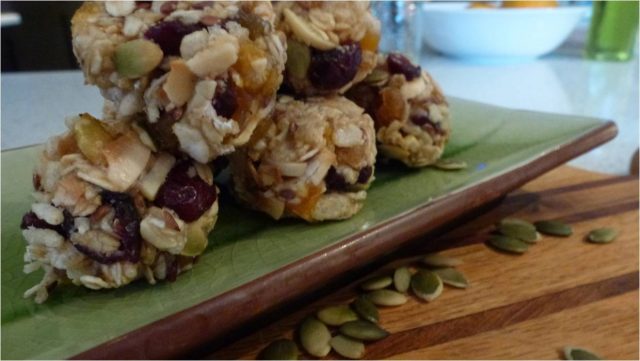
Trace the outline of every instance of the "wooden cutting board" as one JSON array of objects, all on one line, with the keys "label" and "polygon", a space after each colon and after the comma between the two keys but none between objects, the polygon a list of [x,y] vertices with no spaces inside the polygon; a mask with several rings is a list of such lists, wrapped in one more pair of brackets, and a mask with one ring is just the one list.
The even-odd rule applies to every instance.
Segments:
[{"label": "wooden cutting board", "polygon": [[[432,303],[423,303],[412,297],[406,305],[381,309],[381,325],[392,334],[386,339],[367,345],[365,358],[374,359],[390,358],[405,359],[556,359],[561,357],[561,349],[568,345],[587,348],[608,359],[638,359],[638,264],[638,178],[614,177],[584,171],[564,166],[530,183],[507,197],[495,207],[436,238],[426,237],[365,270],[355,271],[347,285],[330,285],[310,296],[227,338],[222,348],[217,344],[195,356],[223,359],[255,358],[261,349],[278,338],[292,338],[296,327],[304,317],[327,305],[349,303],[358,293],[357,284],[373,273],[386,273],[418,254],[437,251],[460,258],[464,263],[458,268],[466,274],[471,285],[466,291],[446,287],[442,295]],[[495,222],[507,216],[513,216],[532,221],[559,218],[573,225],[574,234],[568,238],[546,237],[523,255],[510,255],[497,252],[483,244]],[[605,245],[589,244],[583,239],[591,229],[603,226],[616,227],[621,233],[613,243]],[[338,358],[337,354],[331,353],[328,358]]]}]

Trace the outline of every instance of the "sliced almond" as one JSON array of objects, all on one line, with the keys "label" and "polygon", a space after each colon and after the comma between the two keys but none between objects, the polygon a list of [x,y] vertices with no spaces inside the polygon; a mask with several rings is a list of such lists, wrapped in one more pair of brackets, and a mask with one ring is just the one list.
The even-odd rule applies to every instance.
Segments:
[{"label": "sliced almond", "polygon": [[167,153],[159,154],[150,170],[140,181],[140,189],[145,198],[153,201],[159,189],[165,181],[167,175],[175,163],[175,158]]},{"label": "sliced almond", "polygon": [[162,87],[170,101],[174,104],[179,107],[187,103],[193,94],[197,78],[190,70],[189,68],[183,60],[173,60],[170,65],[171,69],[168,74],[167,80]]},{"label": "sliced almond", "polygon": [[297,15],[290,9],[284,9],[283,11],[284,17],[291,29],[298,39],[306,44],[311,46],[320,50],[330,50],[335,48],[339,45],[332,42],[328,40],[328,36],[316,27],[312,27],[309,23]]}]

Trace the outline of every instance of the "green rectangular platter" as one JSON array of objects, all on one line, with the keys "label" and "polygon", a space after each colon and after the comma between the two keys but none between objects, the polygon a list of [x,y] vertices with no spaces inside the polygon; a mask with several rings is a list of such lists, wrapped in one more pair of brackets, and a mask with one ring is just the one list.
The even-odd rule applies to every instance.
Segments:
[{"label": "green rectangular platter", "polygon": [[[40,147],[33,147],[3,152],[1,158],[2,231],[1,248],[1,322],[2,328],[1,355],[2,359],[57,359],[70,357],[239,287],[311,255],[322,254],[322,250],[378,225],[407,215],[431,202],[441,200],[552,154],[576,141],[600,134],[600,138],[579,152],[585,151],[615,136],[615,126],[598,119],[512,110],[458,99],[450,99],[453,116],[453,134],[443,157],[466,161],[470,167],[461,171],[446,171],[430,168],[414,170],[394,165],[379,165],[364,209],[351,220],[312,225],[290,220],[275,222],[260,214],[240,208],[232,204],[222,204],[219,221],[210,237],[210,245],[194,269],[178,277],[176,282],[151,286],[142,281],[120,289],[105,291],[93,291],[77,287],[59,287],[45,304],[39,305],[22,297],[23,292],[39,281],[41,273],[26,275],[22,273],[24,244],[19,227],[21,216],[30,208],[31,175]],[[553,167],[567,160],[560,157]],[[457,207],[469,207],[463,201]]]}]

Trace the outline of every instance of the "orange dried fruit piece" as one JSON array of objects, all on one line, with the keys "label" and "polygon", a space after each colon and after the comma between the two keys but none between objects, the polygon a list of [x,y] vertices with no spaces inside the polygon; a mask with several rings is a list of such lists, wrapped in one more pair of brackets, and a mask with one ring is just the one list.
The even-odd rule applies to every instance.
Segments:
[{"label": "orange dried fruit piece", "polygon": [[403,117],[405,110],[405,102],[400,90],[392,88],[387,88],[380,91],[381,100],[381,104],[378,110],[376,121],[378,126],[386,126],[395,120],[403,119]]},{"label": "orange dried fruit piece", "polygon": [[260,91],[263,86],[268,79],[269,70],[268,61],[265,51],[259,48],[251,42],[247,40],[241,42],[237,62],[232,66],[239,74],[242,79],[243,87],[248,91],[254,93]]},{"label": "orange dried fruit piece", "polygon": [[368,51],[375,52],[377,51],[380,39],[380,34],[376,32],[368,31],[365,34],[365,35],[361,41],[360,42],[361,49],[364,51]]},{"label": "orange dried fruit piece", "polygon": [[83,155],[93,163],[99,165],[105,165],[106,161],[104,154],[105,146],[113,140],[110,134],[103,127],[99,120],[86,113],[83,113],[74,125],[73,130],[77,145]]},{"label": "orange dried fruit piece", "polygon": [[314,185],[309,185],[308,188],[307,196],[301,200],[299,204],[293,204],[287,203],[286,207],[293,213],[308,221],[313,221],[312,217],[312,213],[315,206],[323,193],[322,188],[318,186]]}]

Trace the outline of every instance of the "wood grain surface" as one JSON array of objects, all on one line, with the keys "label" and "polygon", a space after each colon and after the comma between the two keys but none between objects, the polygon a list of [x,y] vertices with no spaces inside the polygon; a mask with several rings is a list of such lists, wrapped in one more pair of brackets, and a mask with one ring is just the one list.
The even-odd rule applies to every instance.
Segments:
[{"label": "wood grain surface", "polygon": [[[339,284],[332,284],[264,318],[193,355],[197,357],[220,359],[253,359],[264,346],[279,338],[294,338],[296,327],[304,317],[324,306],[350,302],[358,293],[357,284],[373,273],[388,273],[400,264],[407,264],[421,254],[436,251],[459,258],[464,262],[460,267],[472,284],[466,291],[446,287],[442,295],[432,303],[423,303],[412,297],[406,305],[381,309],[381,325],[392,333],[386,339],[367,345],[365,359],[559,359],[562,347],[569,345],[587,348],[608,359],[638,359],[638,264],[638,178],[607,176],[563,166],[513,192],[496,206],[437,237],[424,237],[367,268],[355,270]],[[507,216],[513,216],[532,221],[544,219],[561,219],[573,225],[574,234],[567,238],[546,237],[523,255],[511,255],[497,252],[484,244],[496,221]],[[592,229],[605,226],[614,227],[621,232],[612,244],[600,245],[587,243],[584,236]],[[328,358],[340,358],[332,352]]]}]

